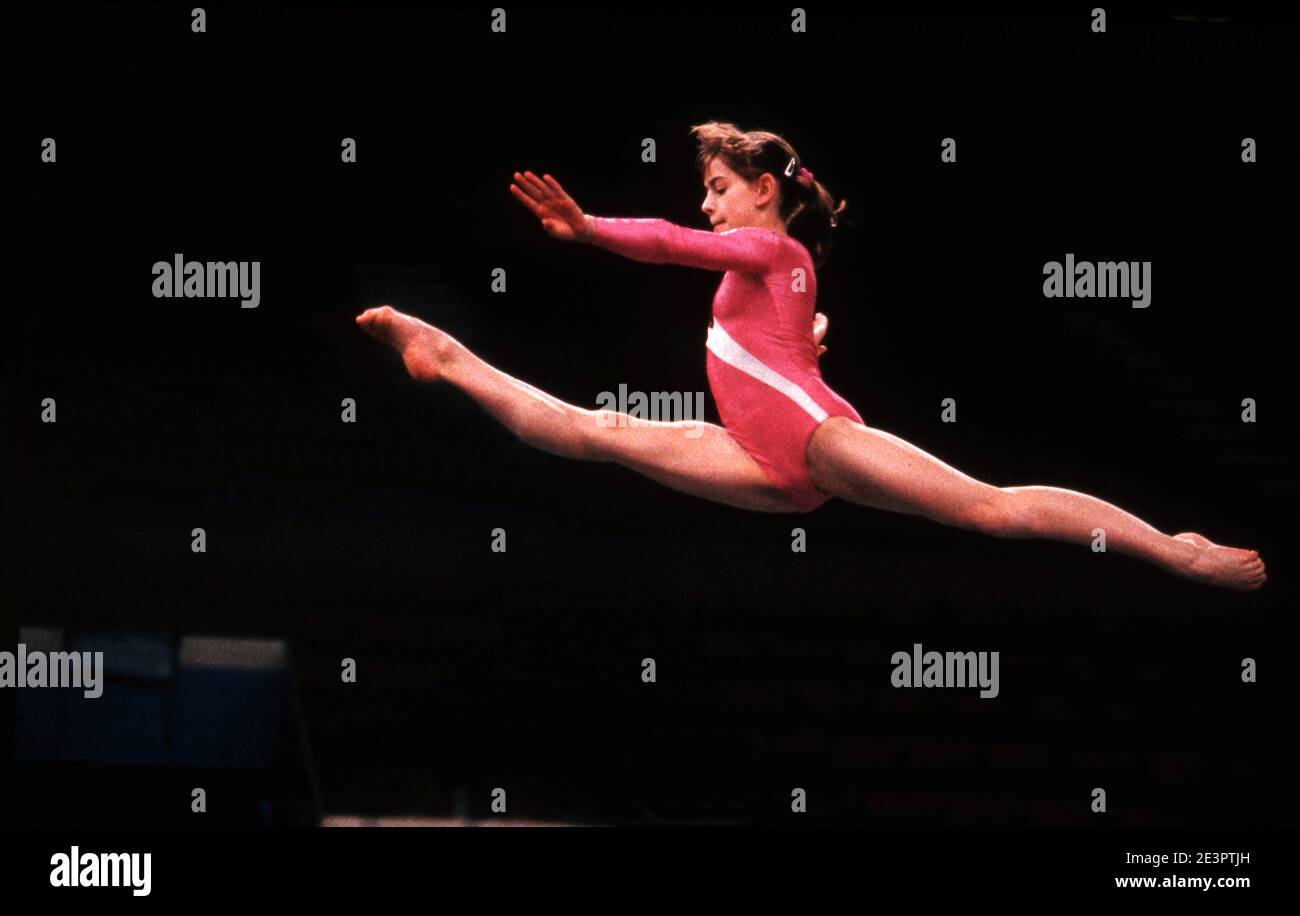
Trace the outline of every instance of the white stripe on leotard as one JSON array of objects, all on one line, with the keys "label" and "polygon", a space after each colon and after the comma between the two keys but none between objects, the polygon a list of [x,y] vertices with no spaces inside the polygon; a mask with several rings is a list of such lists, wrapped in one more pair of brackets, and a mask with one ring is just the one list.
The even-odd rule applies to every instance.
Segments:
[{"label": "white stripe on leotard", "polygon": [[827,413],[797,384],[781,375],[746,350],[730,336],[715,318],[708,332],[706,347],[725,363],[770,386],[788,397],[820,423],[828,417]]}]

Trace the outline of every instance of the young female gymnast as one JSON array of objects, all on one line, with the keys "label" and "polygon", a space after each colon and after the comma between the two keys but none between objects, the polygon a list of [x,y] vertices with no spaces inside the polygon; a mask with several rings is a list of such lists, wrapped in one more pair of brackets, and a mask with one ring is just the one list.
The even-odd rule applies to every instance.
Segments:
[{"label": "young female gymnast", "polygon": [[712,231],[681,227],[659,219],[600,218],[586,215],[553,177],[516,172],[510,190],[555,239],[590,243],[642,262],[679,264],[723,272],[707,337],[707,375],[723,426],[689,421],[648,421],[568,404],[491,366],[443,331],[386,306],[368,309],[355,319],[363,329],[399,352],[410,375],[420,381],[446,380],[464,391],[526,443],[552,453],[583,460],[615,461],[679,491],[749,510],[772,512],[809,512],[835,496],[865,506],[926,517],[941,523],[1004,538],[1048,538],[1081,544],[1092,543],[1094,529],[1104,529],[1108,550],[1135,556],[1192,580],[1243,590],[1258,589],[1268,577],[1257,551],[1220,546],[1193,532],[1169,536],[1114,505],[1080,492],[1049,486],[998,487],[978,481],[890,433],[866,426],[853,407],[824,384],[818,366],[826,318],[815,311],[816,269],[824,264],[843,201],[838,206],[784,137],[764,131],[745,132],[728,123],[711,122],[693,127],[705,192],[702,208]]}]

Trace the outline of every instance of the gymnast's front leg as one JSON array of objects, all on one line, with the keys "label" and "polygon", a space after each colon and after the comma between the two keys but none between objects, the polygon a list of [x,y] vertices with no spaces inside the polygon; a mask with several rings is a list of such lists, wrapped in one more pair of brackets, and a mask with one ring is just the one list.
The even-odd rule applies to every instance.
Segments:
[{"label": "gymnast's front leg", "polygon": [[721,426],[700,421],[649,421],[608,410],[590,410],[563,401],[492,366],[445,332],[387,305],[366,310],[355,320],[363,329],[398,352],[412,378],[424,382],[447,381],[462,390],[525,443],[553,454],[581,460],[616,462],[672,489],[739,508],[765,512],[796,511],[754,460]]}]

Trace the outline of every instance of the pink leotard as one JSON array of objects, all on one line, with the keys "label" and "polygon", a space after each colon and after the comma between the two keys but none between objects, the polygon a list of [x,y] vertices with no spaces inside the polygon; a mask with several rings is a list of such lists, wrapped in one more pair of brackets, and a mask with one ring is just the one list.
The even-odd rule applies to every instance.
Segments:
[{"label": "pink leotard", "polygon": [[[812,329],[816,298],[816,271],[806,247],[792,237],[756,227],[743,227],[719,233],[687,228],[659,219],[596,218],[590,242],[637,261],[683,265],[726,272],[715,295],[707,339],[707,376],[723,425],[800,512],[809,512],[832,498],[812,485],[805,454],[812,433],[829,416],[844,416],[863,422],[856,410],[822,381]],[[803,268],[802,292],[795,268]]]}]

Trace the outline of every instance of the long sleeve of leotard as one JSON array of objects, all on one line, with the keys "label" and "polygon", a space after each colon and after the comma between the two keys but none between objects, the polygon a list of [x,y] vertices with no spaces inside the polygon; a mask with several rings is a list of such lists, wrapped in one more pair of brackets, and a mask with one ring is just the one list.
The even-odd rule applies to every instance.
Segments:
[{"label": "long sleeve of leotard", "polygon": [[662,219],[612,218],[593,217],[593,235],[588,242],[635,260],[652,263],[669,263],[721,271],[733,270],[748,273],[761,273],[771,265],[779,252],[780,238],[775,232],[755,227],[744,227],[719,233],[682,227]]}]

